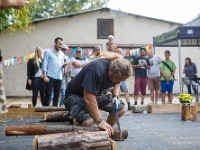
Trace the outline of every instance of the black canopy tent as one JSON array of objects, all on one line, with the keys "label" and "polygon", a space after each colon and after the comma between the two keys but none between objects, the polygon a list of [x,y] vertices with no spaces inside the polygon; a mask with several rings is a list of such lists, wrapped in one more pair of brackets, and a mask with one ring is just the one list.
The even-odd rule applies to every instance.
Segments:
[{"label": "black canopy tent", "polygon": [[155,51],[155,47],[178,47],[179,59],[179,76],[180,92],[180,94],[182,90],[181,81],[182,77],[181,66],[181,47],[199,47],[200,45],[200,13],[196,18],[191,21],[190,22],[180,26],[173,30],[162,34],[157,36],[153,37],[153,46]]}]

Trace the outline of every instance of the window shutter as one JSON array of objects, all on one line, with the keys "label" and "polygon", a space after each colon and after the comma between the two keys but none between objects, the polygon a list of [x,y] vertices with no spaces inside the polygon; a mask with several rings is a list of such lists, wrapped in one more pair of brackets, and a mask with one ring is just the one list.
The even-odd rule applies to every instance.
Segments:
[{"label": "window shutter", "polygon": [[114,35],[114,24],[113,19],[98,19],[97,22],[97,31],[98,29],[97,34],[98,39],[108,39],[106,38],[110,35]]}]

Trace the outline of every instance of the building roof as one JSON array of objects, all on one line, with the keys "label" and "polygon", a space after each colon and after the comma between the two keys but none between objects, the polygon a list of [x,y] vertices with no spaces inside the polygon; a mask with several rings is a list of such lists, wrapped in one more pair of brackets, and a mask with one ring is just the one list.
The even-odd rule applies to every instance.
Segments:
[{"label": "building roof", "polygon": [[78,12],[64,15],[57,16],[49,18],[39,19],[33,20],[32,23],[42,22],[42,21],[55,19],[59,18],[68,17],[74,17],[72,16],[88,13],[98,11],[110,11],[113,16],[117,16],[132,15],[139,18],[143,18],[150,19],[154,20],[168,23],[172,24],[176,24],[181,25],[183,24],[181,23],[170,21],[165,20],[161,19],[154,18],[140,15],[126,12],[124,12],[120,10],[114,10],[107,7],[102,7],[104,8],[100,8],[87,11]]}]

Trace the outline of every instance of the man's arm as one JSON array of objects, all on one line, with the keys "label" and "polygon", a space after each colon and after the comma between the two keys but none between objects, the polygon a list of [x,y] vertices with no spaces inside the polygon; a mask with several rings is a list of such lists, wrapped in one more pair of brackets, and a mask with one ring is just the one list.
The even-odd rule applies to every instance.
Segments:
[{"label": "man's arm", "polygon": [[112,90],[111,93],[112,91],[112,95],[119,95],[120,89],[120,84],[116,84]]},{"label": "man's arm", "polygon": [[96,99],[96,96],[92,93],[86,89],[84,89],[84,98],[86,105],[88,109],[88,110],[92,116],[95,122],[102,118],[102,117],[99,111]]},{"label": "man's arm", "polygon": [[85,67],[84,66],[85,64],[78,62],[73,62],[72,65],[77,68]]},{"label": "man's arm", "polygon": [[45,51],[43,60],[42,65],[42,69],[44,77],[44,81],[47,82],[49,82],[49,78],[47,76],[47,70],[48,60],[48,56],[47,51]]},{"label": "man's arm", "polygon": [[26,3],[28,3],[27,0],[0,0],[0,9],[5,9],[14,8],[19,9],[25,6]]},{"label": "man's arm", "polygon": [[[99,111],[96,99],[96,96],[86,89],[84,89],[84,99],[88,110],[91,115],[92,116],[94,121],[96,122],[100,120],[101,118],[102,120],[102,117]],[[99,128],[108,132],[109,136],[113,135],[114,132],[112,127],[107,123],[104,121],[102,121],[102,122],[98,124],[98,126]]]}]

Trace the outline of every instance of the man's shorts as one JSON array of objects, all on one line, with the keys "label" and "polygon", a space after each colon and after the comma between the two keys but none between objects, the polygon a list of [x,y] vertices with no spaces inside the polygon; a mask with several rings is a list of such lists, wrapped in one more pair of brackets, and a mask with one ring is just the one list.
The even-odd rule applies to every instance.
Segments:
[{"label": "man's shorts", "polygon": [[160,77],[157,77],[153,78],[148,78],[148,90],[159,90],[160,88]]},{"label": "man's shorts", "polygon": [[[65,101],[65,109],[69,111],[69,115],[73,118],[76,118],[76,121],[80,123],[81,124],[85,121],[91,119],[92,117],[87,108],[84,100],[83,97],[81,97],[77,95],[70,95]],[[112,114],[114,113],[114,108],[112,108],[112,94],[110,93],[105,93],[107,94],[103,94],[97,97],[96,98],[98,106],[99,109],[103,110]],[[119,111],[125,108],[124,104],[120,99],[120,105],[119,103],[118,111]]]},{"label": "man's shorts", "polygon": [[146,78],[135,77],[134,93],[134,95],[138,95],[139,94],[139,90],[140,91],[142,95],[146,95],[146,88],[148,80],[147,76]]},{"label": "man's shorts", "polygon": [[128,92],[128,89],[126,80],[124,81],[122,81],[120,85],[120,88],[121,92]]},{"label": "man's shorts", "polygon": [[173,92],[173,88],[174,82],[175,81],[171,80],[167,82],[164,80],[159,82],[161,83],[161,85],[162,93],[166,93],[167,90],[169,92],[167,93],[172,93]]}]

